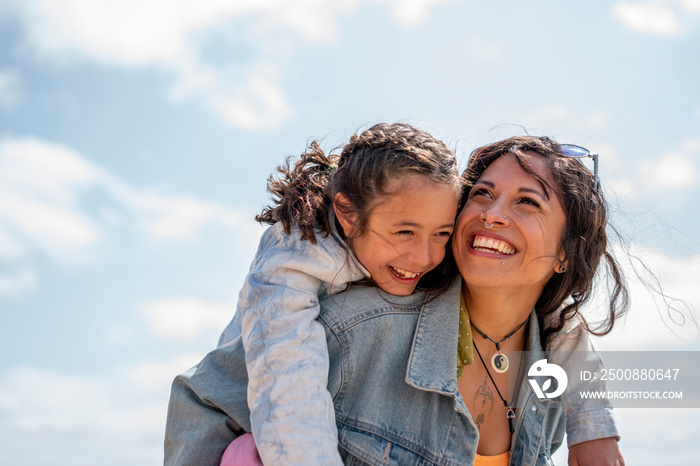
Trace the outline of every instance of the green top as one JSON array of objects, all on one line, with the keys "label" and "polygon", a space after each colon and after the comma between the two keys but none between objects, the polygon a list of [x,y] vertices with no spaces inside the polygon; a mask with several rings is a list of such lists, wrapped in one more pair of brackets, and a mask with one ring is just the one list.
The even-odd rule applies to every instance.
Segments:
[{"label": "green top", "polygon": [[460,295],[460,310],[458,336],[457,369],[457,377],[461,377],[463,366],[474,364],[474,356],[470,321],[463,294]]}]

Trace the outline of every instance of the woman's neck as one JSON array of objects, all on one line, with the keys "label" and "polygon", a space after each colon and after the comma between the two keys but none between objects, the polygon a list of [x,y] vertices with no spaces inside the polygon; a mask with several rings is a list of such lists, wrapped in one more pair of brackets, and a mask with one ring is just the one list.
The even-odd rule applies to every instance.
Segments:
[{"label": "woman's neck", "polygon": [[490,288],[478,288],[470,287],[465,284],[463,288],[464,297],[470,320],[484,333],[497,342],[527,319],[537,300],[535,296],[528,296],[524,293],[515,291],[510,293]]}]

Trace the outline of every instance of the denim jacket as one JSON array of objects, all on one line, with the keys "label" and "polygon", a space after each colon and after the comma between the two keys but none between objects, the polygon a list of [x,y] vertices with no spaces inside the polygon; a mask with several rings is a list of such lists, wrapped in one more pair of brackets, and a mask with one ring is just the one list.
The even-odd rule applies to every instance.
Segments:
[{"label": "denim jacket", "polygon": [[[472,465],[478,442],[478,431],[457,389],[456,358],[459,298],[461,283],[458,279],[447,292],[429,301],[423,293],[402,297],[388,295],[373,287],[354,286],[350,291],[324,298],[318,320],[325,330],[330,358],[328,385],[335,409],[340,453],[345,464],[444,465]],[[250,430],[250,413],[245,401],[247,378],[242,345],[239,337],[225,347],[213,351],[197,366],[179,377],[173,383],[166,430],[165,464],[218,465],[223,451],[236,436]],[[511,465],[551,465],[550,454],[561,442],[565,426],[562,404],[549,400],[539,401],[524,379],[516,405],[516,428],[511,443]],[[607,406],[574,404],[570,415],[584,419],[589,415],[607,420],[608,430],[603,436],[615,436],[617,432]],[[540,345],[537,320],[533,313],[530,322],[528,365],[546,356]],[[587,421],[570,426],[569,434],[581,438],[600,438]],[[291,435],[308,436],[302,425]],[[279,451],[281,462],[286,462],[285,451]]]},{"label": "denim jacket", "polygon": [[[316,320],[320,311],[319,298],[343,290],[351,282],[365,278],[367,273],[335,231],[325,237],[317,232],[316,244],[303,240],[297,227],[292,228],[291,234],[286,235],[280,222],[265,230],[239,296],[237,309],[233,319],[221,336],[218,346],[224,346],[240,337],[245,353],[245,360],[250,382],[247,392],[247,400],[251,410],[251,430],[255,438],[261,458],[268,464],[329,465],[343,464],[337,450],[337,433],[331,396],[327,390],[328,352],[323,327]],[[305,435],[299,435],[299,428],[303,425]]]}]

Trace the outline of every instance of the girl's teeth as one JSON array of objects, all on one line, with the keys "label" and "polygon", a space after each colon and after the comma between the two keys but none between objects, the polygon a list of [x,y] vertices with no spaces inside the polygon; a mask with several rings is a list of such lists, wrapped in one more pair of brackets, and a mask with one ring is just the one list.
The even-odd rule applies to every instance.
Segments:
[{"label": "girl's teeth", "polygon": [[402,278],[407,279],[411,279],[416,277],[420,274],[419,273],[415,273],[394,267],[392,267],[393,271],[399,276]]}]

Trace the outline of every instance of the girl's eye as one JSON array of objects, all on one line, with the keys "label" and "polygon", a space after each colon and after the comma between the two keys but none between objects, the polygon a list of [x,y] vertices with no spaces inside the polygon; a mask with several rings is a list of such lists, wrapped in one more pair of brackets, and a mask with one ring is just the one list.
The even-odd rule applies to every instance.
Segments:
[{"label": "girl's eye", "polygon": [[399,231],[395,234],[402,236],[412,235],[413,233],[413,231],[407,230],[401,230],[403,231]]},{"label": "girl's eye", "polygon": [[444,232],[439,232],[435,235],[441,237],[448,238],[451,236],[452,232],[450,231],[442,231]]}]

